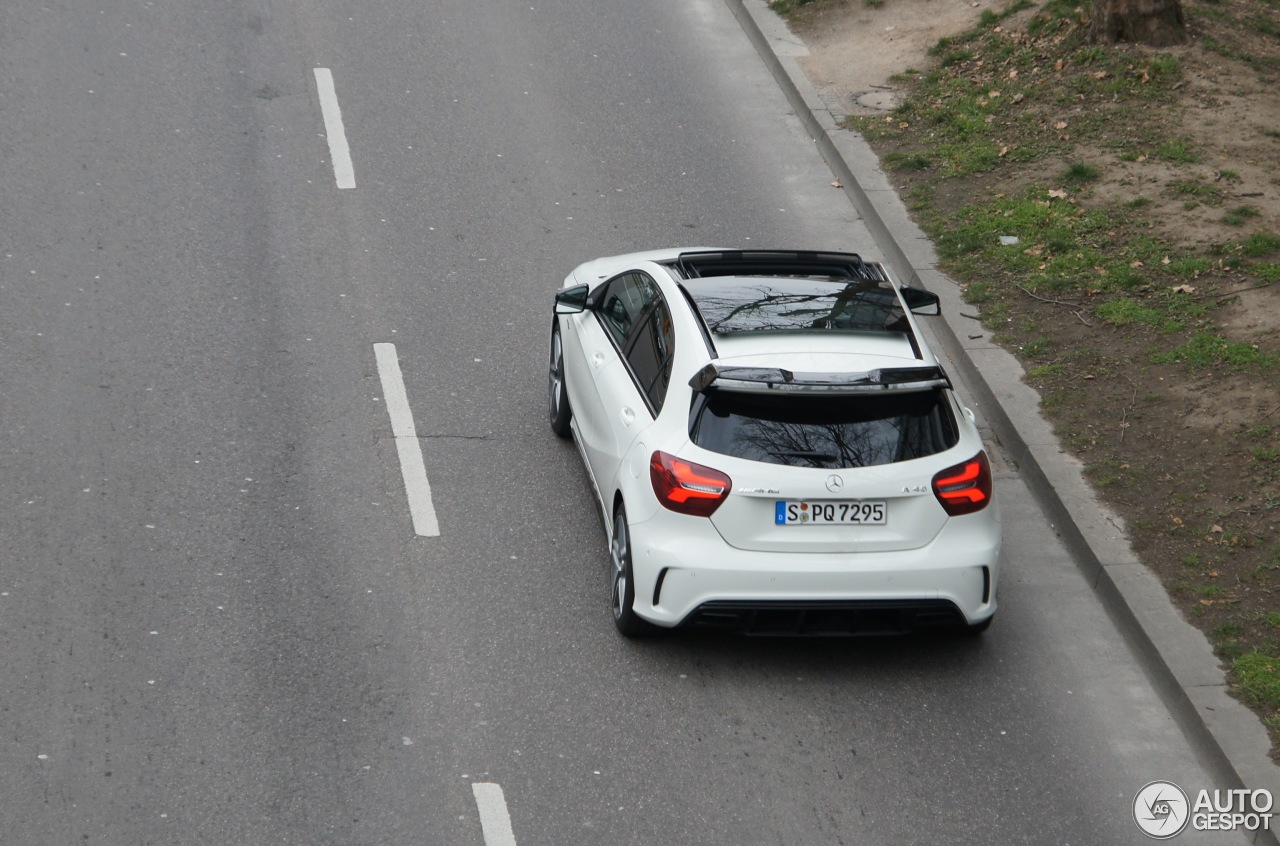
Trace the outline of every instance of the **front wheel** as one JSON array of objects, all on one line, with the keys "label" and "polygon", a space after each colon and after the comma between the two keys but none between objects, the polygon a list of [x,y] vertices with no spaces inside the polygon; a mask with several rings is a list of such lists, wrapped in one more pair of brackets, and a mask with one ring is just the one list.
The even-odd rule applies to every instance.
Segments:
[{"label": "front wheel", "polygon": [[656,633],[657,627],[635,614],[633,607],[635,600],[633,571],[629,529],[623,504],[619,503],[615,509],[613,525],[613,535],[610,546],[610,581],[611,603],[614,621],[619,632],[630,639]]},{"label": "front wheel", "polygon": [[564,374],[563,350],[560,331],[558,325],[552,329],[548,382],[549,418],[550,429],[559,437],[566,438],[571,434],[570,420],[571,411]]}]

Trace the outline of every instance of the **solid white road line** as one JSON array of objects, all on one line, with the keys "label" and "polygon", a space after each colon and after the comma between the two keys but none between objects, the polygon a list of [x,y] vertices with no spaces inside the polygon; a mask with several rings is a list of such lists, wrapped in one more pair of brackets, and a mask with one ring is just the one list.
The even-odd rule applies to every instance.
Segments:
[{"label": "solid white road line", "polygon": [[354,170],[331,71],[327,68],[314,68],[317,90],[337,185],[338,189],[353,189],[355,185]]},{"label": "solid white road line", "polygon": [[472,787],[479,814],[486,846],[517,846],[503,792],[501,786],[496,783],[473,783]]},{"label": "solid white road line", "polygon": [[407,396],[394,343],[378,343],[373,345],[385,403],[390,416],[393,436],[396,444],[415,534],[420,536],[437,537],[440,533],[421,450]]}]

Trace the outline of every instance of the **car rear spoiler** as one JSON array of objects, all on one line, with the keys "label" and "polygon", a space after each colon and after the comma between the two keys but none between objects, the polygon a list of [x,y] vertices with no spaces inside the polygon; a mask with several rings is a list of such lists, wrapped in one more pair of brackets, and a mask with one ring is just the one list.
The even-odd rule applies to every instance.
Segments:
[{"label": "car rear spoiler", "polygon": [[858,254],[823,251],[741,250],[703,250],[682,252],[674,262],[686,278],[721,276],[735,276],[817,274],[841,278],[889,281],[879,265],[864,262]]},{"label": "car rear spoiler", "polygon": [[690,379],[689,385],[696,391],[702,393],[713,390],[723,390],[758,393],[781,392],[840,394],[861,394],[887,391],[917,392],[952,386],[949,379],[939,366],[884,368],[863,372],[839,373],[798,373],[780,368],[724,366],[711,362]]}]

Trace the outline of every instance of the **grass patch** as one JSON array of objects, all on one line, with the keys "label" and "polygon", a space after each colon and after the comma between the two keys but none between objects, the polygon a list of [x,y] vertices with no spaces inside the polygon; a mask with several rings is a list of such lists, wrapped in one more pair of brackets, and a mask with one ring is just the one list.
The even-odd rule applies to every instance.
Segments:
[{"label": "grass patch", "polygon": [[1163,352],[1153,354],[1150,359],[1157,364],[1185,363],[1196,368],[1205,368],[1225,363],[1235,369],[1243,369],[1255,367],[1275,367],[1276,358],[1247,343],[1230,341],[1214,333],[1205,332],[1197,334],[1184,344]]},{"label": "grass patch", "polygon": [[1240,226],[1249,220],[1256,217],[1260,214],[1257,209],[1246,205],[1241,205],[1227,212],[1222,219],[1223,223],[1234,226]]},{"label": "grass patch", "polygon": [[1240,249],[1243,254],[1250,257],[1260,257],[1275,253],[1280,253],[1280,237],[1256,233],[1247,238],[1242,244]]},{"label": "grass patch", "polygon": [[1216,201],[1220,199],[1220,193],[1217,187],[1199,180],[1193,179],[1189,180],[1175,180],[1169,184],[1168,189],[1174,196],[1189,196],[1199,199]]},{"label": "grass patch", "polygon": [[1041,357],[1053,347],[1053,343],[1050,339],[1044,338],[1035,338],[1023,344],[1022,349],[1023,353],[1027,356],[1033,358]]},{"label": "grass patch", "polygon": [[1136,324],[1162,328],[1167,322],[1163,310],[1145,305],[1137,300],[1129,298],[1119,298],[1102,304],[1095,310],[1098,317],[1114,327],[1122,327]]},{"label": "grass patch", "polygon": [[932,164],[931,160],[926,156],[918,154],[891,153],[884,156],[882,160],[884,166],[891,170],[902,171],[919,171],[928,169]]},{"label": "grass patch", "polygon": [[1199,155],[1193,150],[1188,142],[1180,139],[1170,139],[1159,144],[1156,149],[1156,155],[1165,160],[1177,163],[1184,163],[1188,164],[1197,163],[1200,159]]},{"label": "grass patch", "polygon": [[1034,379],[1046,379],[1062,375],[1065,371],[1065,365],[1058,363],[1052,363],[1033,367],[1027,371],[1028,377]]},{"label": "grass patch", "polygon": [[815,0],[770,0],[769,7],[775,12],[783,17],[793,17],[804,7],[817,1]]},{"label": "grass patch", "polygon": [[1076,161],[1070,163],[1062,175],[1062,177],[1065,181],[1075,183],[1082,183],[1097,180],[1100,176],[1100,172],[1097,168],[1082,161]]},{"label": "grass patch", "polygon": [[1250,702],[1274,714],[1280,710],[1280,660],[1257,650],[1240,656],[1233,661],[1233,669],[1239,689]]}]

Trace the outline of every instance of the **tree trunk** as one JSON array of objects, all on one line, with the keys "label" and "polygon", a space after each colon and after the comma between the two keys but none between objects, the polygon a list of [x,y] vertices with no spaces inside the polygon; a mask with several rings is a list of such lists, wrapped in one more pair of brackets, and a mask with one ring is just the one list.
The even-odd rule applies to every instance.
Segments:
[{"label": "tree trunk", "polygon": [[1183,11],[1179,0],[1093,0],[1092,32],[1094,40],[1104,42],[1126,41],[1160,47],[1186,43],[1188,39]]}]

